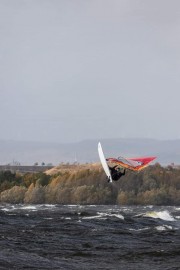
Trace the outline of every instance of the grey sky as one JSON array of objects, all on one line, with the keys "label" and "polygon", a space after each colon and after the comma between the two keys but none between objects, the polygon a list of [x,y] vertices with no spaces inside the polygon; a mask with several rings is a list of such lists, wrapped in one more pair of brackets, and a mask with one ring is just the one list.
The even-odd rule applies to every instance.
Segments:
[{"label": "grey sky", "polygon": [[93,138],[130,137],[143,137],[163,139],[180,139],[180,0],[91,0],[0,0],[0,124],[1,128],[0,139],[65,142]]}]

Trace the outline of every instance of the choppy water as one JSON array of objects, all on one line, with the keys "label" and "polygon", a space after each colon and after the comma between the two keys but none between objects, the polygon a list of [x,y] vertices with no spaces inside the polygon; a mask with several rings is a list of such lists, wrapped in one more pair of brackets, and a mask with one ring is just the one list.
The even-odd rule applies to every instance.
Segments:
[{"label": "choppy water", "polygon": [[97,206],[75,206],[71,205],[67,206],[51,205],[0,205],[0,269],[108,269],[129,269],[148,270],[165,269],[180,270],[180,207],[157,207],[149,206],[145,207]]}]

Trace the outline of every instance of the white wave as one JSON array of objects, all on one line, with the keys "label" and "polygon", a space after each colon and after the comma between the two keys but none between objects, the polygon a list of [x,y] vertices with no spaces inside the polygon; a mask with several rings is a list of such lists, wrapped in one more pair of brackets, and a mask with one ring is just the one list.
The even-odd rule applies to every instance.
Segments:
[{"label": "white wave", "polygon": [[108,216],[113,216],[118,218],[124,220],[124,216],[123,216],[120,214],[111,214]]},{"label": "white wave", "polygon": [[124,221],[124,216],[120,215],[122,214],[115,213],[111,214],[112,213],[104,213],[98,212],[98,214],[99,214],[103,217],[116,217],[120,219],[123,219]]},{"label": "white wave", "polygon": [[0,210],[7,212],[11,211],[11,209],[7,208],[3,208]]},{"label": "white wave", "polygon": [[53,208],[57,206],[54,204],[44,204],[43,206],[47,207],[48,208]]},{"label": "white wave", "polygon": [[[20,209],[25,210],[37,210],[37,206],[27,205],[28,206],[24,206],[20,207]],[[17,207],[17,209],[18,209],[18,208]]]},{"label": "white wave", "polygon": [[[95,216],[84,217],[81,219],[103,219],[102,215],[97,215]],[[105,219],[106,219],[106,218],[105,217]]]},{"label": "white wave", "polygon": [[151,228],[149,227],[144,227],[146,228],[136,229],[131,228],[128,230],[133,231],[142,231],[149,230]]},{"label": "white wave", "polygon": [[1,209],[2,211],[9,212],[13,212],[19,210],[28,210],[35,211],[39,210],[36,208],[38,208],[37,206],[29,205],[11,205],[9,208],[5,207]]},{"label": "white wave", "polygon": [[176,219],[180,219],[180,216],[175,216]]},{"label": "white wave", "polygon": [[154,227],[157,229],[155,230],[161,231],[172,230],[172,226],[164,225],[162,226],[158,226]]},{"label": "white wave", "polygon": [[84,217],[81,219],[107,219],[109,217],[116,217],[120,219],[123,219],[124,221],[124,217],[120,214],[111,214],[98,212],[97,215],[94,216]]},{"label": "white wave", "polygon": [[145,209],[149,209],[150,208],[151,209],[155,206],[151,205],[148,205],[143,207]]},{"label": "white wave", "polygon": [[154,211],[148,212],[142,215],[145,217],[157,218],[168,221],[175,221],[174,217],[171,216],[169,212],[165,210],[166,211],[160,211],[158,212]]}]

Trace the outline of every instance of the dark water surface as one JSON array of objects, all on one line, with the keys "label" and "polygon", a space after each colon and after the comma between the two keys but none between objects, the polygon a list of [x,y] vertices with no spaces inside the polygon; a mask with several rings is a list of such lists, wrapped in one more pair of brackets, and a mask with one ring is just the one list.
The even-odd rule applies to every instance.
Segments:
[{"label": "dark water surface", "polygon": [[81,206],[37,205],[0,205],[0,269],[108,269],[132,269],[143,270],[150,269],[155,270],[157,269],[180,270],[180,207],[158,207],[148,206],[144,207],[98,206]]}]

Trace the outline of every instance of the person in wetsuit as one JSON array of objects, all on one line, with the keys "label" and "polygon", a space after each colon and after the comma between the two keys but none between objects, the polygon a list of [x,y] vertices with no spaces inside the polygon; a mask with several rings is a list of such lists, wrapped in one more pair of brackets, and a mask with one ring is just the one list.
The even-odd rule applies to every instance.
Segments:
[{"label": "person in wetsuit", "polygon": [[115,167],[109,167],[112,178],[112,180],[116,181],[120,179],[121,177],[121,176],[125,175],[125,168],[123,172],[121,172],[121,170],[118,166],[118,165],[113,166]]}]

